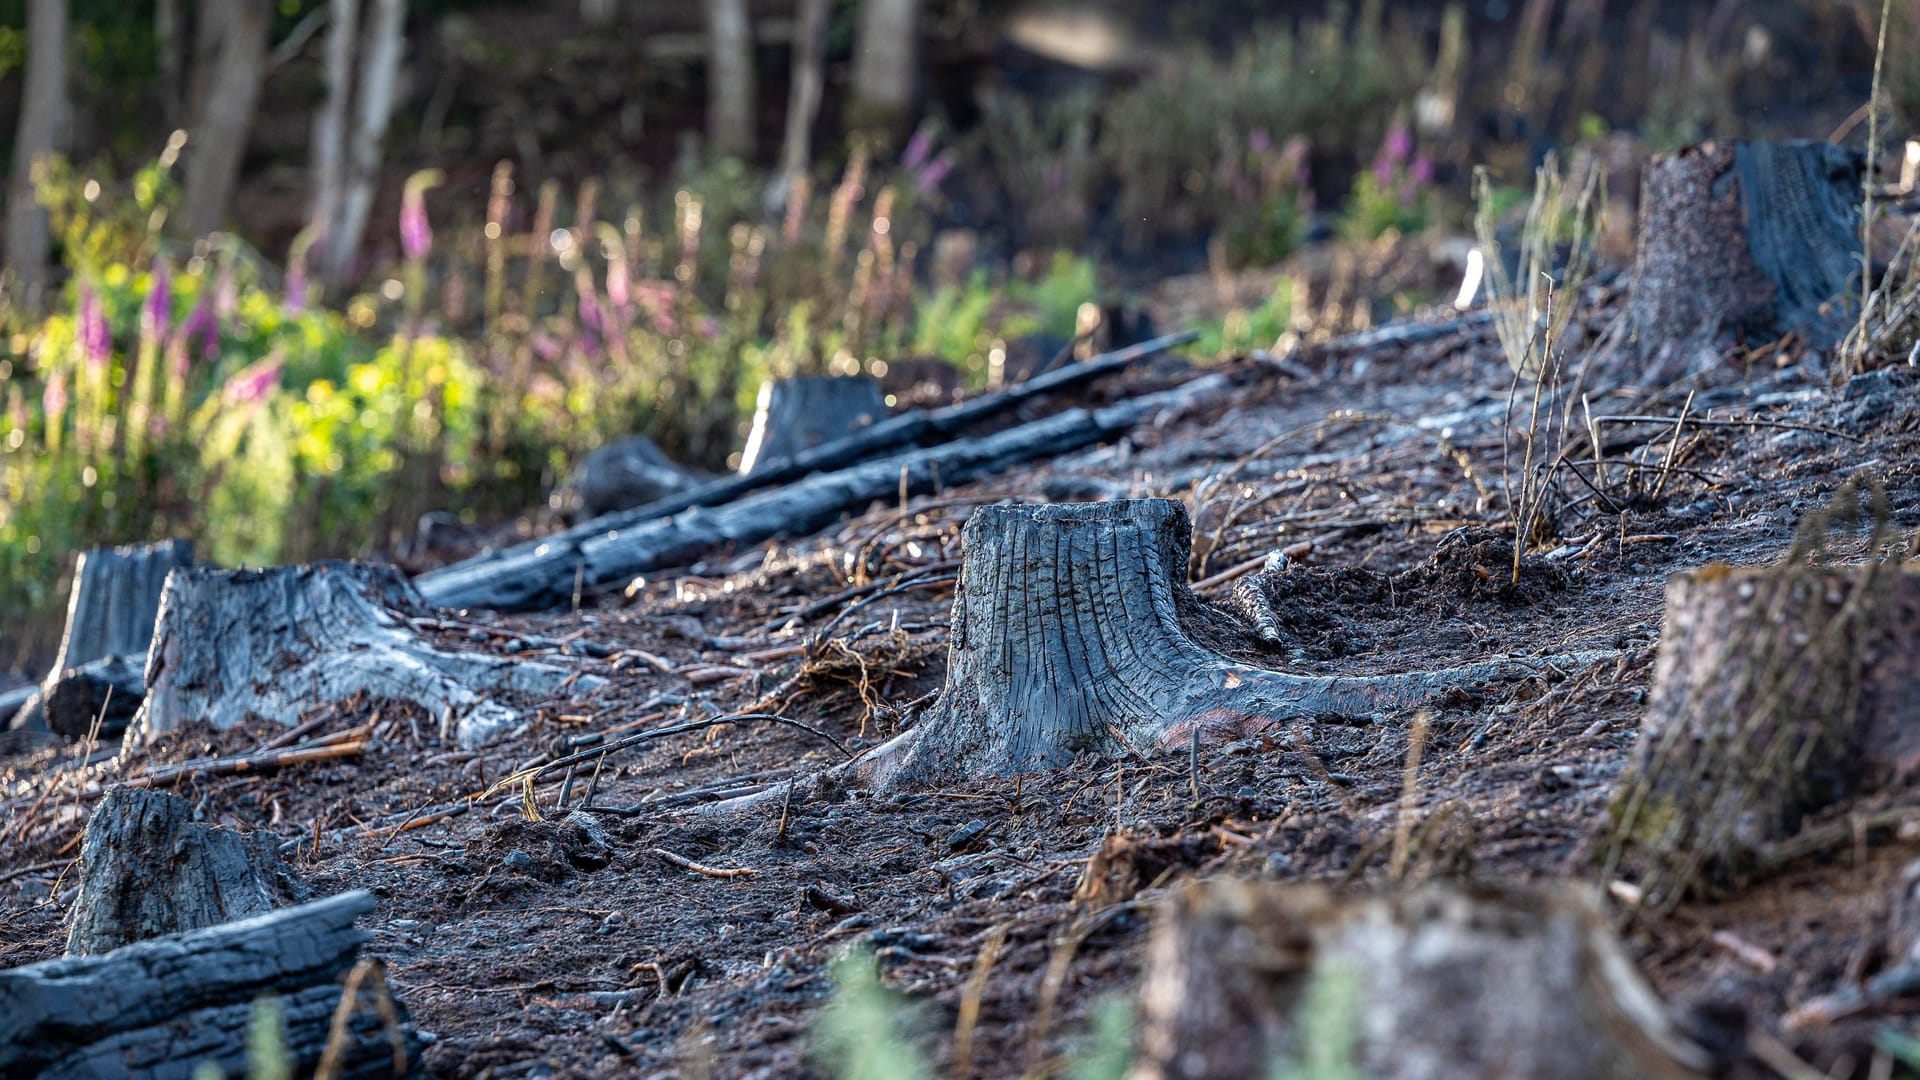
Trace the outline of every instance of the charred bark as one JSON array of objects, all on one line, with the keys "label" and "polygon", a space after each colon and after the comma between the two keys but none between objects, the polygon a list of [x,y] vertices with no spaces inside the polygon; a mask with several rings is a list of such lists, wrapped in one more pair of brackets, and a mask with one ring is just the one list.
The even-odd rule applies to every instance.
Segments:
[{"label": "charred bark", "polygon": [[[369,893],[351,892],[235,922],[135,943],[101,956],[66,958],[0,971],[0,1075],[56,1078],[134,1075],[185,1079],[210,1062],[229,1075],[243,1075],[247,1066],[247,1035],[256,997],[277,995],[284,1023],[284,1049],[291,1073],[306,1076],[318,1065],[344,992],[341,984],[370,935],[353,927],[354,919],[375,909]],[[399,1002],[389,1001],[396,1024],[390,1029],[371,1007],[353,1010],[341,1076],[391,1076],[417,1066],[422,1042]],[[358,999],[370,1003],[373,993],[363,989]]]},{"label": "charred bark", "polygon": [[1890,561],[1840,569],[1791,560],[1769,568],[1730,568],[1720,564],[1669,578],[1652,694],[1632,766],[1614,795],[1612,854],[1639,872],[1649,907],[1664,910],[1690,893],[1709,892],[1753,870],[1772,847],[1796,833],[1806,815],[1904,777],[1920,766],[1920,573]]},{"label": "charred bark", "polygon": [[296,900],[303,888],[278,854],[279,838],[268,832],[244,833],[193,822],[193,803],[174,794],[119,786],[109,791],[93,812],[82,842],[80,883],[66,949],[67,956],[98,956],[140,940],[209,927],[266,913]]},{"label": "charred bark", "polygon": [[439,651],[421,642],[403,620],[426,606],[412,586],[392,567],[331,561],[253,571],[183,570],[170,578],[163,597],[147,668],[148,698],[129,731],[128,746],[137,747],[189,720],[205,720],[217,728],[233,727],[253,715],[288,726],[317,705],[361,695],[415,702],[442,719],[443,736],[456,732],[461,745],[473,747],[522,725],[522,714],[493,695],[513,691],[545,698],[569,691],[583,693],[601,686],[602,680],[545,664]]},{"label": "charred bark", "polygon": [[[750,543],[816,528],[875,499],[897,494],[903,468],[913,492],[930,490],[934,481],[956,483],[1046,455],[1066,452],[1121,432],[1184,396],[1206,394],[1223,385],[1209,376],[1177,389],[1093,412],[1073,410],[978,439],[952,442],[960,433],[1041,394],[1078,384],[1192,339],[1184,333],[1160,338],[947,408],[892,417],[850,435],[760,466],[751,474],[713,482],[685,494],[595,519],[541,539],[477,557],[420,576],[420,592],[435,605],[513,610],[556,606],[570,599],[577,578],[588,587],[623,582],[633,575],[688,561],[723,543]],[[684,511],[722,506],[726,509],[710,514]],[[750,497],[750,493],[783,484],[790,486]],[[901,451],[916,444],[937,444],[925,450]]]},{"label": "charred bark", "polygon": [[193,546],[189,540],[170,540],[154,544],[92,549],[78,557],[62,641],[54,665],[33,698],[21,705],[12,726],[51,729],[72,739],[85,738],[103,707],[101,738],[118,736],[145,694],[143,670],[163,587],[171,570],[192,565]]},{"label": "charred bark", "polygon": [[556,509],[581,513],[591,518],[649,503],[694,489],[701,484],[701,478],[668,458],[651,439],[637,435],[599,448],[589,453],[570,476],[564,488],[556,494]]},{"label": "charred bark", "polygon": [[769,381],[762,385],[753,422],[742,455],[739,470],[742,475],[848,436],[883,419],[888,415],[883,392],[877,379],[865,376],[823,377],[800,377]]},{"label": "charred bark", "polygon": [[1316,886],[1263,885],[1225,880],[1188,886],[1170,902],[1150,944],[1141,998],[1141,1047],[1130,1080],[1230,1080],[1271,1076],[1289,1063],[1388,1080],[1547,1076],[1578,1080],[1696,1077],[1711,1065],[1703,1051],[1680,1036],[1599,912],[1574,894],[1463,890],[1435,885],[1402,894],[1348,899]]},{"label": "charred bark", "polygon": [[1193,737],[1211,740],[1309,726],[1320,716],[1368,716],[1415,707],[1447,688],[1533,674],[1553,659],[1490,661],[1453,669],[1379,676],[1301,675],[1267,670],[1228,658],[1203,644],[1194,632],[1217,617],[1186,586],[1191,526],[1183,506],[1171,500],[1145,499],[1083,504],[985,506],[972,514],[963,532],[964,560],[954,606],[947,683],[927,714],[869,765],[869,777],[880,783],[926,781],[945,775],[1001,775],[1064,765],[1080,754],[1116,755],[1133,749],[1186,748]]},{"label": "charred bark", "polygon": [[1865,161],[1858,151],[1824,143],[1709,142],[1655,157],[1645,168],[1640,203],[1640,235],[1628,313],[1642,352],[1650,355],[1712,340],[1724,330],[1768,340],[1793,331],[1819,349],[1834,345],[1853,324],[1848,299],[1857,289],[1860,248],[1859,216]]}]

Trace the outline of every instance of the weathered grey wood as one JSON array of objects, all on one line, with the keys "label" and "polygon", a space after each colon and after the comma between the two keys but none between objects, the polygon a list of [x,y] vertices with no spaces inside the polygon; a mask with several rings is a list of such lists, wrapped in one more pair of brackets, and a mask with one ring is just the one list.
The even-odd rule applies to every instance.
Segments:
[{"label": "weathered grey wood", "polygon": [[164,593],[146,673],[149,693],[126,738],[135,748],[189,720],[203,720],[220,729],[235,726],[253,715],[288,726],[317,706],[359,695],[410,701],[443,718],[443,734],[456,732],[463,746],[476,746],[523,724],[522,713],[485,692],[508,689],[546,698],[565,693],[584,694],[604,684],[602,679],[547,664],[483,655],[444,652],[426,646],[403,620],[426,606],[402,573],[389,566],[327,561],[243,572],[197,568],[175,572]]},{"label": "weathered grey wood", "polygon": [[48,729],[77,742],[93,734],[104,742],[121,737],[145,697],[144,653],[135,656],[119,655],[97,659],[51,676],[41,689],[39,703]]},{"label": "weathered grey wood", "polygon": [[1680,1036],[1597,908],[1570,891],[1469,890],[1441,885],[1364,898],[1342,897],[1323,887],[1219,880],[1188,885],[1168,903],[1151,940],[1141,994],[1140,1051],[1129,1080],[1252,1080],[1278,1075],[1322,1075],[1317,1069],[1387,1080],[1450,1080],[1461,1077],[1554,1077],[1563,1080],[1680,1080],[1704,1075],[1711,1064],[1706,1053]]},{"label": "weathered grey wood", "polygon": [[81,847],[80,889],[74,904],[66,951],[68,956],[97,956],[140,940],[207,927],[265,913],[298,899],[303,887],[278,855],[279,838],[268,832],[245,833],[193,822],[193,804],[177,794],[118,786],[105,794],[89,821]]},{"label": "weathered grey wood", "polygon": [[556,509],[594,517],[643,505],[699,487],[704,478],[670,460],[651,439],[636,435],[593,450],[573,471],[566,484],[556,495]]},{"label": "weathered grey wood", "polygon": [[1727,330],[1770,341],[1792,330],[1819,349],[1834,345],[1853,323],[1849,299],[1857,294],[1860,242],[1859,218],[1865,162],[1859,151],[1822,142],[1710,142],[1655,156],[1644,170],[1640,203],[1640,235],[1629,305],[1630,320],[1643,355],[1682,349]]},{"label": "weathered grey wood", "polygon": [[884,393],[878,380],[868,376],[817,376],[769,380],[763,384],[738,471],[745,475],[792,456],[844,438],[887,417]]},{"label": "weathered grey wood", "polygon": [[1308,729],[1321,715],[1370,716],[1412,708],[1450,687],[1536,675],[1548,665],[1585,665],[1612,653],[1489,661],[1451,669],[1380,676],[1304,675],[1271,671],[1231,659],[1200,643],[1194,631],[1219,616],[1205,609],[1186,584],[1191,527],[1183,505],[1170,499],[1141,499],[1078,504],[988,506],[973,512],[963,532],[963,564],[953,611],[947,678],[941,695],[914,727],[867,759],[867,775],[878,783],[931,781],[948,775],[1001,775],[1064,765],[1080,754],[1185,749],[1191,738],[1229,739],[1266,731],[1285,741],[1290,726]]},{"label": "weathered grey wood", "polygon": [[11,726],[11,722],[24,706],[37,697],[40,687],[33,685],[27,685],[0,692],[0,724]]},{"label": "weathered grey wood", "polygon": [[1771,567],[1732,568],[1719,564],[1669,577],[1651,695],[1634,758],[1614,795],[1615,851],[1639,877],[1647,907],[1668,908],[1690,893],[1715,891],[1755,868],[1770,847],[1794,835],[1805,815],[1912,775],[1920,766],[1920,572],[1890,560],[1835,568],[1792,559]]},{"label": "weathered grey wood", "polygon": [[[588,581],[599,585],[697,554],[721,539],[752,543],[781,531],[716,537],[712,534],[663,537],[647,531],[669,518],[699,522],[708,518],[698,514],[673,517],[697,508],[728,506],[763,488],[792,484],[819,473],[854,474],[867,462],[890,474],[896,494],[901,464],[908,465],[913,484],[928,485],[936,464],[944,482],[958,482],[953,468],[971,469],[969,477],[985,474],[1014,461],[1070,450],[1130,426],[1143,412],[1123,421],[1121,408],[1101,411],[1102,427],[1090,428],[1083,412],[1044,428],[1028,425],[962,446],[945,459],[936,451],[900,452],[902,447],[943,443],[977,424],[1044,393],[1063,389],[1118,370],[1194,338],[1185,333],[1159,338],[1053,372],[1011,388],[937,410],[901,414],[778,462],[769,460],[749,476],[734,476],[649,505],[600,517],[538,540],[492,552],[423,574],[416,583],[429,602],[455,608],[533,609],[566,603],[589,544],[624,546],[631,553],[617,560],[602,557],[608,576]],[[1080,440],[1049,449],[1044,442],[1023,446],[1028,458],[1005,457],[1024,432],[1052,435],[1058,431]],[[870,489],[870,472],[862,472],[825,521],[843,511],[851,498],[861,505],[875,497],[856,494]],[[774,504],[816,505],[823,496],[822,487],[791,495],[773,491]],[[765,511],[756,509],[745,516],[760,521]],[[663,555],[652,554],[656,540]]]},{"label": "weathered grey wood", "polygon": [[[0,1076],[80,1077],[145,1076],[186,1079],[208,1061],[232,1075],[244,1075],[248,1025],[257,996],[276,995],[286,1018],[285,1048],[295,1076],[310,1073],[324,1049],[332,1013],[342,996],[341,982],[371,935],[354,927],[354,919],[374,911],[374,899],[367,892],[351,892],[242,920],[134,943],[101,956],[71,957],[0,971]],[[393,1053],[384,1026],[362,1010],[356,1017],[344,1076],[392,1075]],[[396,1001],[400,1038],[411,1068],[419,1062],[420,1037],[407,1021],[404,1005]]]}]

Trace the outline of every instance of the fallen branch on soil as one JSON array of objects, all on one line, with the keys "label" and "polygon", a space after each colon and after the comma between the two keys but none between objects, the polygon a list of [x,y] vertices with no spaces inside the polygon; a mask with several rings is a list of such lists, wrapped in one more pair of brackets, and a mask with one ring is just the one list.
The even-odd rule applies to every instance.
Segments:
[{"label": "fallen branch on soil", "polygon": [[[605,516],[539,540],[515,546],[422,575],[417,584],[423,596],[439,606],[526,609],[560,605],[572,597],[576,581],[585,589],[623,583],[640,573],[691,560],[716,547],[811,531],[852,509],[896,494],[904,484],[911,494],[961,482],[1042,456],[1066,452],[1116,434],[1195,393],[1221,388],[1225,381],[1206,375],[1184,387],[1098,410],[1074,409],[992,435],[898,453],[905,446],[951,438],[976,423],[1037,394],[1119,369],[1191,338],[1175,334],[1050,373],[1006,391],[928,413],[904,414],[781,462],[770,462],[755,472],[629,511]],[[787,485],[750,497],[748,493],[775,485]]]},{"label": "fallen branch on soil", "polygon": [[699,863],[664,849],[654,849],[653,854],[671,864],[701,875],[714,878],[729,879],[752,876],[759,872],[751,868],[718,868]]}]

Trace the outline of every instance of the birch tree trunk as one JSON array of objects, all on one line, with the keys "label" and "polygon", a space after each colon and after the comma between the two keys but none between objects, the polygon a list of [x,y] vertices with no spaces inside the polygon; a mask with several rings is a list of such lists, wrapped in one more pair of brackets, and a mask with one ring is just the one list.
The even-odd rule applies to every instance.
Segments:
[{"label": "birch tree trunk", "polygon": [[852,77],[852,88],[848,127],[887,140],[898,134],[909,120],[915,88],[919,0],[864,0],[861,6]]},{"label": "birch tree trunk", "polygon": [[345,137],[354,89],[354,63],[359,26],[360,0],[329,0],[329,26],[323,54],[323,68],[327,94],[321,110],[315,117],[311,149],[312,199],[307,234],[319,247],[322,258],[331,248],[329,229],[339,219],[344,201],[345,169]]},{"label": "birch tree trunk", "polygon": [[825,32],[829,8],[828,0],[799,0],[792,49],[792,72],[775,201],[782,206],[797,180],[807,172],[811,159],[811,138],[824,87]]},{"label": "birch tree trunk", "polygon": [[36,307],[46,286],[48,249],[50,238],[47,212],[35,199],[33,174],[36,162],[62,149],[70,112],[67,92],[68,0],[30,0],[27,13],[27,56],[21,112],[14,149],[13,172],[8,194],[5,260],[16,276],[17,300]]},{"label": "birch tree trunk", "polygon": [[708,71],[708,137],[713,156],[752,159],[755,141],[754,106],[756,98],[751,17],[746,0],[707,0],[706,9],[710,48]]},{"label": "birch tree trunk", "polygon": [[197,239],[219,228],[229,211],[251,125],[262,78],[274,8],[270,0],[230,0],[224,7],[226,17],[217,28],[219,39],[212,70],[206,74],[205,90],[191,128],[183,196],[183,220],[187,235]]},{"label": "birch tree trunk", "polygon": [[[404,44],[406,0],[371,0],[361,52],[361,64],[351,129],[343,132],[344,179],[338,213],[321,228],[327,240],[322,256],[322,276],[331,285],[343,281],[359,248],[371,208],[383,144],[395,104],[399,66]],[[329,45],[329,64],[334,59]]]}]

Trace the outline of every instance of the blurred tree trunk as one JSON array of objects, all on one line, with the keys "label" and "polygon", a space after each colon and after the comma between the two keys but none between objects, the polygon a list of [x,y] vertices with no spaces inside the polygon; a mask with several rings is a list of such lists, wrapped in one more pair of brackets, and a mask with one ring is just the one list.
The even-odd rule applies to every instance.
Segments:
[{"label": "blurred tree trunk", "polygon": [[852,76],[852,88],[848,119],[849,128],[879,139],[883,148],[891,146],[910,120],[915,89],[919,0],[865,0],[861,5]]},{"label": "blurred tree trunk", "polygon": [[[203,89],[191,128],[183,192],[183,222],[188,237],[199,238],[219,228],[229,211],[261,84],[274,8],[271,0],[227,0],[207,7],[219,7],[221,17],[211,21],[218,42],[210,70],[203,73]],[[211,20],[202,19],[203,31]]]},{"label": "blurred tree trunk", "polygon": [[750,160],[754,151],[756,86],[754,77],[752,23],[746,0],[706,0],[706,11],[710,43],[708,71],[708,138],[713,158],[734,157]]},{"label": "blurred tree trunk", "polygon": [[369,215],[381,161],[382,145],[394,110],[404,37],[406,0],[370,0],[363,40],[359,41],[360,62],[357,87],[351,78],[357,23],[358,0],[333,0],[334,22],[325,54],[330,95],[316,126],[314,155],[316,182],[313,229],[321,244],[321,273],[330,286],[343,282],[356,256]]},{"label": "blurred tree trunk", "polygon": [[181,57],[180,14],[179,0],[156,0],[154,30],[159,78],[159,89],[164,123],[171,129],[179,127],[183,113]]},{"label": "blurred tree trunk", "polygon": [[7,199],[5,262],[16,274],[16,301],[37,305],[45,288],[48,268],[47,253],[50,237],[47,212],[35,199],[34,171],[36,162],[63,149],[70,109],[67,94],[68,0],[30,0],[27,12],[27,49],[24,93],[14,149],[13,172]]},{"label": "blurred tree trunk", "polygon": [[587,25],[595,27],[610,27],[616,22],[618,0],[581,0],[580,5],[581,18]]},{"label": "blurred tree trunk", "polygon": [[798,179],[806,173],[810,165],[812,129],[818,114],[824,83],[825,30],[829,11],[829,0],[799,0],[792,49],[792,73],[780,164],[773,201],[782,206]]}]

